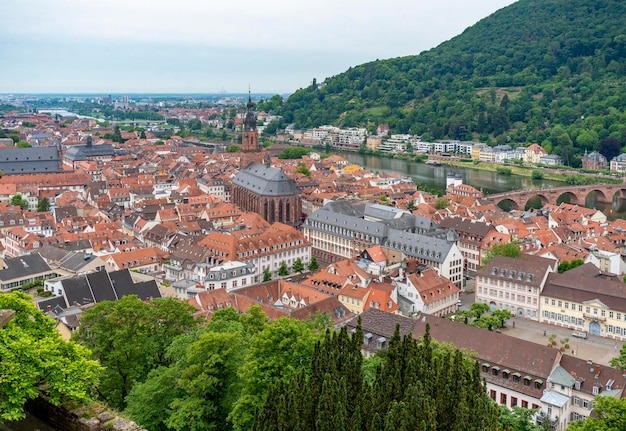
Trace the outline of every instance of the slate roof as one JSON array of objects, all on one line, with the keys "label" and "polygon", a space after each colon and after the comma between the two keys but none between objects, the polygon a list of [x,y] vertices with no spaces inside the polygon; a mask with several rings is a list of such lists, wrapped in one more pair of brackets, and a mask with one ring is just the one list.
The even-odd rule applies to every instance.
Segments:
[{"label": "slate roof", "polygon": [[61,170],[59,151],[57,147],[47,147],[25,148],[10,147],[8,148],[0,148],[0,169],[6,174],[44,173],[49,172],[60,172]]},{"label": "slate roof", "polygon": [[128,269],[123,270],[111,272],[101,271],[80,275],[62,280],[65,302],[65,307],[69,307],[75,302],[82,305],[108,300],[116,300],[128,295],[136,295],[143,300],[162,297],[155,280],[134,283]]},{"label": "slate roof", "polygon": [[571,270],[565,272],[561,274],[555,273],[549,275],[545,284],[542,295],[548,297],[561,299],[569,302],[582,303],[596,299],[600,301],[612,310],[626,311],[626,285],[621,280],[606,275],[591,263],[587,263]]},{"label": "slate roof", "polygon": [[239,171],[232,181],[232,185],[237,185],[260,195],[267,196],[290,196],[298,193],[295,182],[285,175],[281,169],[268,167],[256,162],[252,162],[245,168]]},{"label": "slate roof", "polygon": [[0,270],[0,280],[4,281],[53,271],[39,253],[31,253],[31,254],[13,258],[7,258],[4,262],[6,269]]},{"label": "slate roof", "polygon": [[443,220],[439,223],[441,227],[450,229],[454,229],[455,231],[473,234],[478,236],[483,237],[488,234],[493,227],[486,223],[478,221],[474,221],[469,219],[463,219],[459,217],[455,217],[453,218],[448,218]]},{"label": "slate roof", "polygon": [[94,145],[90,146],[86,145],[76,145],[69,148],[65,153],[64,157],[69,160],[76,161],[86,160],[90,157],[107,156],[114,156],[114,149],[112,144],[101,144],[99,145]]},{"label": "slate roof", "polygon": [[454,243],[443,239],[397,230],[389,230],[387,238],[383,245],[390,248],[401,250],[405,255],[418,258],[441,263],[444,262],[448,254]]},{"label": "slate roof", "polygon": [[74,252],[66,253],[65,251],[66,255],[62,259],[59,264],[60,267],[76,272],[87,265],[98,257],[90,253]]},{"label": "slate roof", "polygon": [[513,280],[517,282],[536,287],[540,287],[545,275],[555,264],[554,260],[533,255],[521,254],[517,258],[513,258],[502,256],[496,256],[482,268],[477,273],[477,275],[493,279],[499,279],[507,281]]}]

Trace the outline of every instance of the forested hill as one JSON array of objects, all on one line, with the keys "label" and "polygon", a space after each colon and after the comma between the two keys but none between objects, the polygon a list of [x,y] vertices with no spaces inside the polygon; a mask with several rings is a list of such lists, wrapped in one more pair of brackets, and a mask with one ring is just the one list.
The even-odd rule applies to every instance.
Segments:
[{"label": "forested hill", "polygon": [[599,141],[612,135],[624,145],[626,138],[624,110],[626,100],[626,2],[618,0],[520,0],[482,20],[456,37],[431,50],[418,55],[371,62],[351,68],[345,72],[294,92],[279,110],[286,121],[302,128],[331,124],[346,127],[367,125],[371,130],[381,123],[387,123],[394,133],[420,134],[427,139],[446,138],[525,142],[537,142],[577,152],[597,146]]}]

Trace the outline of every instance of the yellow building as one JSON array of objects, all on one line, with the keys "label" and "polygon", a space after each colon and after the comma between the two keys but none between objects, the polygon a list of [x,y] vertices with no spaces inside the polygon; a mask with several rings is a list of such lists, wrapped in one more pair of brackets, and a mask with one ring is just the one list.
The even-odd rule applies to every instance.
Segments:
[{"label": "yellow building", "polygon": [[588,263],[561,274],[550,274],[542,291],[540,303],[540,321],[546,323],[569,328],[575,331],[583,331],[591,334],[619,340],[626,340],[626,299],[623,294],[624,284],[618,277],[601,271],[592,264]]}]

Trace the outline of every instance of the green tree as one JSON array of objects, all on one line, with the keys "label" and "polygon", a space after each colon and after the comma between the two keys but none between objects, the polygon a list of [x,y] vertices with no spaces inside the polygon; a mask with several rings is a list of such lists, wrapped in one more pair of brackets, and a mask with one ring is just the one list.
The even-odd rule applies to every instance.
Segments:
[{"label": "green tree", "polygon": [[309,271],[314,272],[318,270],[319,269],[319,265],[315,256],[313,256],[310,261],[307,267]]},{"label": "green tree", "polygon": [[297,258],[294,262],[292,268],[293,272],[300,273],[304,271],[304,265],[301,259],[302,258]]},{"label": "green tree", "polygon": [[90,389],[97,384],[101,368],[97,362],[90,359],[90,351],[75,343],[64,341],[55,327],[55,322],[35,307],[28,295],[18,292],[0,294],[0,309],[15,311],[15,316],[0,331],[0,417],[0,422],[16,420],[25,417],[23,407],[25,403],[43,393],[56,405],[66,398],[78,401],[86,401],[89,397]]},{"label": "green tree", "polygon": [[584,264],[584,261],[581,259],[575,259],[571,261],[565,261],[561,262],[558,266],[558,273],[562,273],[579,266]]},{"label": "green tree", "polygon": [[288,275],[289,273],[289,269],[285,261],[282,261],[279,267],[278,274],[279,276],[283,277]]},{"label": "green tree", "polygon": [[73,336],[75,340],[91,349],[95,357],[106,367],[98,390],[102,397],[115,408],[124,409],[126,398],[135,383],[145,380],[151,370],[160,365],[165,365],[164,357],[166,349],[174,338],[197,325],[192,314],[195,309],[188,304],[170,298],[156,299],[147,304],[134,295],[128,295],[117,301],[104,301],[85,311],[81,318],[81,327]]},{"label": "green tree", "polygon": [[516,258],[521,254],[521,250],[517,244],[509,242],[510,243],[498,244],[494,245],[491,250],[488,251],[483,258],[482,264],[485,265],[495,256],[503,256],[507,257]]},{"label": "green tree", "polygon": [[300,162],[301,163],[298,163],[296,170],[297,173],[300,173],[308,177],[312,176],[310,171],[306,166],[305,164]]},{"label": "green tree", "polygon": [[[252,429],[256,410],[262,406],[268,390],[275,383],[289,381],[292,376],[309,368],[315,347],[315,342],[321,337],[313,328],[314,322],[307,323],[283,317],[274,321],[251,338],[248,352],[245,359],[245,363],[240,370],[239,374],[242,380],[243,386],[240,396],[234,404],[230,418],[236,430],[247,430]],[[300,403],[307,402],[301,399]]]},{"label": "green tree", "polygon": [[170,405],[172,413],[167,420],[167,427],[176,430],[191,430],[204,431],[229,429],[227,418],[233,404],[238,399],[240,380],[237,373],[243,361],[242,339],[240,333],[222,333],[208,332],[201,335],[198,341],[194,343],[188,348],[184,361],[185,365],[177,382],[180,388],[185,395],[174,400]]},{"label": "green tree", "polygon": [[19,148],[32,148],[32,145],[27,142],[21,141],[19,141],[16,146]]},{"label": "green tree", "polygon": [[19,192],[11,197],[10,202],[11,205],[20,207],[23,210],[27,210],[29,206],[28,201],[22,197],[22,196]]},{"label": "green tree", "polygon": [[536,180],[540,180],[544,178],[544,175],[542,171],[537,169],[536,169],[532,171],[532,179]]},{"label": "green tree", "polygon": [[584,420],[580,420],[570,423],[567,431],[614,431],[626,429],[626,398],[619,399],[609,396],[598,396],[594,401],[594,407],[595,415]]},{"label": "green tree", "polygon": [[450,201],[446,198],[442,197],[438,198],[437,198],[435,202],[435,207],[437,210],[441,210],[446,208],[450,205]]},{"label": "green tree", "polygon": [[290,147],[284,149],[278,156],[279,159],[300,159],[304,155],[309,155],[310,149],[302,147]]},{"label": "green tree", "polygon": [[623,371],[626,370],[626,344],[624,344],[621,349],[620,352],[619,356],[611,359],[609,364],[613,367]]},{"label": "green tree", "polygon": [[499,423],[502,431],[541,431],[543,427],[533,424],[533,418],[534,410],[523,408],[516,406],[511,409],[505,406],[499,405],[500,411]]},{"label": "green tree", "polygon": [[263,282],[267,282],[272,280],[272,274],[268,267],[265,267],[263,271]]},{"label": "green tree", "polygon": [[184,392],[178,385],[177,381],[180,374],[179,367],[172,366],[167,368],[162,366],[151,371],[145,381],[135,384],[126,399],[127,405],[125,412],[136,422],[150,431],[169,431],[170,429],[167,425],[167,421],[174,411],[170,406],[174,401],[185,396]]},{"label": "green tree", "polygon": [[480,318],[485,313],[489,312],[489,305],[484,303],[477,302],[473,302],[471,306],[470,311],[474,314],[476,318]]},{"label": "green tree", "polygon": [[240,148],[242,148],[238,145],[234,144],[233,145],[229,145],[226,149],[226,152],[229,153],[236,153],[240,152]]},{"label": "green tree", "polygon": [[50,207],[50,203],[48,198],[44,197],[45,198],[40,198],[38,199],[37,210],[39,212],[45,212],[49,211]]}]

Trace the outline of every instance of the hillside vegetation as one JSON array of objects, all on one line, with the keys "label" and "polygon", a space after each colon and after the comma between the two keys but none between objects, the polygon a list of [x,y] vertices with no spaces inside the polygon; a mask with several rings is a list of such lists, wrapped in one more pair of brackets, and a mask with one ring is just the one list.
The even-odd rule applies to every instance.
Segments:
[{"label": "hillside vegetation", "polygon": [[521,0],[485,18],[456,37],[431,50],[418,55],[371,62],[350,68],[345,72],[295,92],[282,106],[270,102],[260,108],[276,107],[287,123],[294,123],[299,129],[329,124],[345,127],[368,127],[372,132],[378,124],[387,123],[394,133],[420,134],[426,140],[446,138],[479,140],[492,143],[519,142],[537,142],[575,166],[584,151],[598,149],[602,140],[609,139],[614,153],[626,144],[626,19],[626,2],[615,0]]}]

